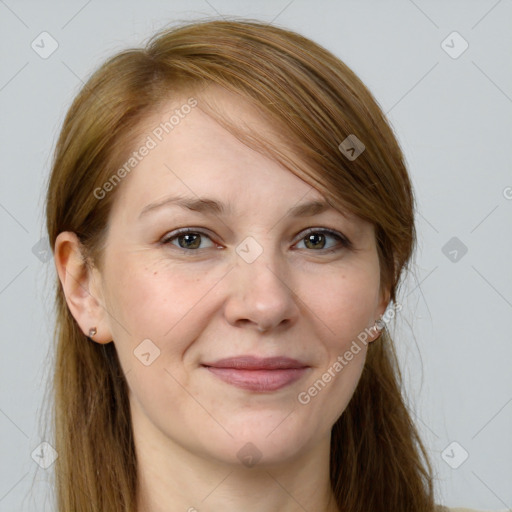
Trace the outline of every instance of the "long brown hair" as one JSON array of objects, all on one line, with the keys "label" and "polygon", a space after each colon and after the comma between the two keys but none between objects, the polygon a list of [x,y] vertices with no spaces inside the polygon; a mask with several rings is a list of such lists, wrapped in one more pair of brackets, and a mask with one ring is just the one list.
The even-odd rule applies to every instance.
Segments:
[{"label": "long brown hair", "polygon": [[[180,92],[201,94],[201,88],[214,83],[250,101],[280,132],[295,158],[288,157],[276,142],[228,123],[230,130],[247,143],[267,153],[320,191],[337,205],[374,224],[381,271],[381,285],[389,287],[391,300],[396,301],[397,291],[415,249],[414,196],[401,149],[377,102],[361,81],[343,62],[319,45],[293,32],[251,20],[234,21],[206,20],[163,30],[151,38],[145,48],[125,50],[109,59],[89,79],[70,106],[57,143],[47,192],[46,215],[50,246],[54,249],[56,237],[62,231],[76,232],[89,261],[100,267],[110,209],[119,187],[100,200],[94,194],[125,161],[145,119],[167,99]],[[54,445],[59,455],[55,463],[57,511],[62,512],[136,512],[138,485],[136,460],[126,382],[113,343],[103,345],[87,340],[69,311],[61,285],[57,279],[55,369],[52,382]],[[434,508],[432,468],[402,395],[403,386],[393,342],[386,328],[378,341],[369,345],[365,367],[351,401],[332,429],[330,471],[332,485],[339,508],[345,512],[431,512]],[[366,146],[355,160],[338,148],[348,136],[355,136]]]}]

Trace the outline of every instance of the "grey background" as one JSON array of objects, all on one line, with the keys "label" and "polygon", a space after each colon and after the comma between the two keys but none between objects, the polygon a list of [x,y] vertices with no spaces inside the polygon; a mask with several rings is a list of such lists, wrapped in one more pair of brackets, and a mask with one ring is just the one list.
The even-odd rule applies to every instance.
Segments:
[{"label": "grey background", "polygon": [[[43,218],[44,190],[54,146],[65,112],[83,82],[104,59],[127,46],[141,44],[154,31],[173,21],[210,16],[247,16],[289,27],[319,42],[345,61],[369,87],[391,122],[404,151],[418,198],[419,249],[413,271],[405,282],[400,298],[404,308],[397,318],[395,337],[406,382],[405,394],[435,466],[439,503],[493,510],[512,508],[512,240],[512,182],[510,145],[512,132],[512,72],[510,62],[512,42],[512,9],[511,0],[451,1],[358,1],[294,0],[253,2],[216,0],[172,1],[0,1],[0,105],[1,163],[0,218],[2,237],[0,268],[0,310],[2,317],[2,356],[0,360],[0,511],[52,510],[48,496],[50,468],[41,469],[30,456],[43,440],[39,420],[45,382],[50,369],[53,320],[50,289],[55,273],[52,261],[44,261],[44,251],[35,255],[33,249],[44,235]],[[44,60],[30,45],[45,30],[59,43],[56,51]],[[444,50],[458,53],[463,47],[456,37],[445,38],[456,30],[470,46],[455,59]]]}]

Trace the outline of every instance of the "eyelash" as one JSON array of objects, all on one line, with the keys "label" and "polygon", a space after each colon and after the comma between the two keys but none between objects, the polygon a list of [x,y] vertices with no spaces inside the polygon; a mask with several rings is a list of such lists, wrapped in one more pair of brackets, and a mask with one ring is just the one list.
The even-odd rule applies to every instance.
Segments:
[{"label": "eyelash", "polygon": [[[336,239],[340,244],[336,247],[327,249],[309,250],[311,252],[317,252],[323,254],[327,254],[339,251],[344,248],[350,250],[353,248],[351,241],[343,235],[335,231],[325,228],[308,228],[297,242],[297,243],[302,241],[309,235],[315,233],[319,233],[330,236]],[[208,237],[211,241],[210,235],[206,232],[200,229],[192,228],[181,228],[167,235],[161,240],[161,244],[166,245],[174,245],[175,248],[187,254],[199,253],[202,249],[188,249],[176,246],[170,242],[175,239],[184,234],[197,234]]]}]

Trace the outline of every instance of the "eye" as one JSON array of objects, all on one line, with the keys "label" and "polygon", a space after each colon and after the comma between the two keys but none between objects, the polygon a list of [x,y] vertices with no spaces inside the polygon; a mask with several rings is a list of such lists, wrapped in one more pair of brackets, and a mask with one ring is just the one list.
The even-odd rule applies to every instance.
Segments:
[{"label": "eye", "polygon": [[[170,244],[175,245],[179,248],[186,250],[194,250],[199,249],[203,238],[209,239],[212,244],[208,247],[213,247],[214,245],[208,234],[203,231],[192,228],[182,228],[171,233],[162,240],[162,244]],[[172,242],[176,239],[177,244]]]},{"label": "eye", "polygon": [[[299,243],[304,242],[305,247],[308,249],[312,249],[317,251],[334,252],[343,248],[351,248],[352,244],[344,235],[328,229],[322,228],[311,228],[307,230],[306,235],[302,237]],[[330,238],[338,242],[326,248],[326,241]]]},{"label": "eye", "polygon": [[[343,248],[352,249],[352,244],[343,234],[324,228],[309,228],[298,242],[304,244],[306,249],[327,253],[334,252]],[[199,249],[204,249],[216,247],[209,234],[202,230],[194,228],[181,228],[170,233],[162,239],[161,244],[171,244],[187,252],[198,252]],[[205,247],[201,247],[203,240],[209,240],[210,244]],[[329,238],[335,242],[328,245]]]}]

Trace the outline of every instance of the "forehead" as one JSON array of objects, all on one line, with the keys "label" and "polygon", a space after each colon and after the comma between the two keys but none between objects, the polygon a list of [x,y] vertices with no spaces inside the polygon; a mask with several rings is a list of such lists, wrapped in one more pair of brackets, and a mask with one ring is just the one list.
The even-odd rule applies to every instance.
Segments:
[{"label": "forehead", "polygon": [[[209,179],[208,186],[219,188],[223,185],[227,188],[235,186],[234,177],[245,181],[259,178],[258,187],[275,185],[277,179],[281,185],[286,184],[286,191],[299,192],[304,189],[319,197],[319,193],[301,179],[270,158],[257,151],[242,141],[223,124],[223,119],[244,131],[248,129],[267,140],[276,140],[280,151],[286,151],[285,145],[279,143],[270,125],[256,112],[252,106],[238,97],[227,92],[214,93],[210,91],[206,98],[182,95],[166,102],[141,123],[140,134],[130,153],[135,164],[126,181],[133,181],[140,194],[153,183],[157,184],[170,175],[181,177],[183,182]],[[134,153],[144,153],[143,159]],[[217,112],[223,117],[219,122]],[[267,181],[261,182],[263,175]],[[295,160],[301,160],[294,154]]]},{"label": "forehead", "polygon": [[[300,156],[292,154],[280,134],[253,105],[239,96],[219,87],[211,87],[196,94],[192,90],[190,95],[182,93],[163,103],[141,123],[141,134],[133,149],[135,153],[142,153],[143,146],[150,147],[126,177],[122,185],[125,189],[115,202],[119,208],[125,205],[141,210],[149,204],[160,201],[171,194],[175,195],[216,197],[225,204],[238,204],[236,214],[257,195],[263,207],[270,207],[269,202],[279,200],[287,210],[299,202],[325,200],[324,194],[274,160],[253,149],[239,139],[219,122],[217,113],[237,127],[246,128],[279,146],[280,150],[301,166]],[[346,217],[355,217],[346,210],[342,210]]]}]

